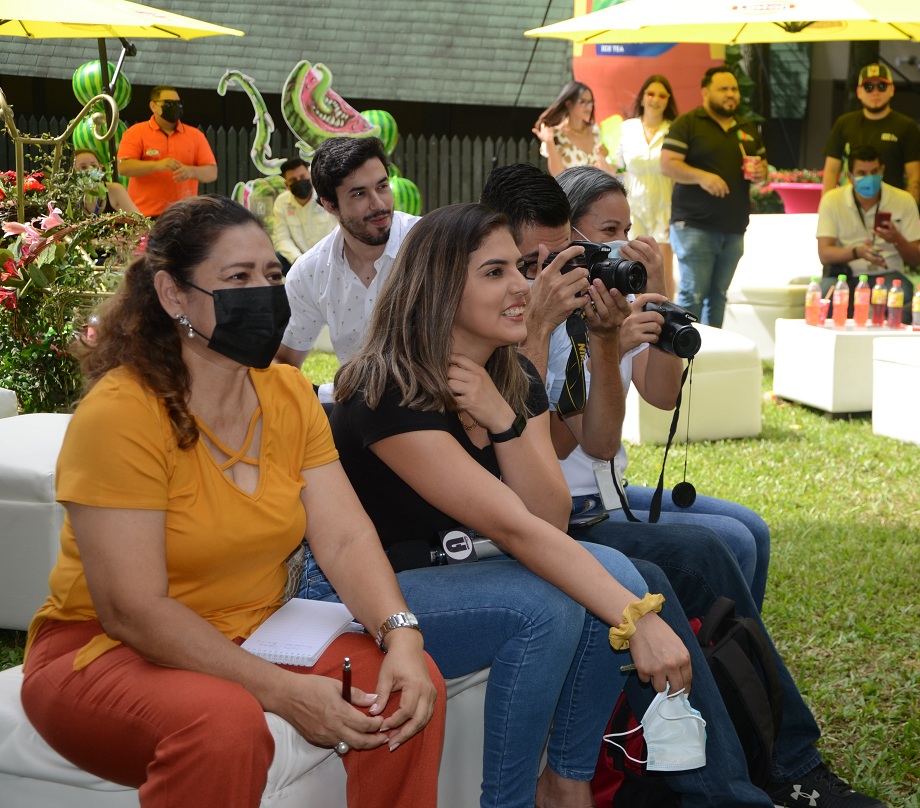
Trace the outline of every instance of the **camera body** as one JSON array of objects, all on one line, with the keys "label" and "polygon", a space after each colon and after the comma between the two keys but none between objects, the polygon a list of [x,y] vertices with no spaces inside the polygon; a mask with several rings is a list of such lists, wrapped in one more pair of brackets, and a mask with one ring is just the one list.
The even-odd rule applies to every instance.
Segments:
[{"label": "camera body", "polygon": [[694,357],[701,347],[701,339],[700,334],[691,323],[698,322],[698,318],[687,310],[669,301],[660,304],[652,302],[646,303],[643,307],[643,311],[649,311],[661,314],[664,320],[658,342],[653,345],[664,351],[685,359],[690,359]]},{"label": "camera body", "polygon": [[[569,260],[559,271],[564,274],[580,266],[589,269],[589,281],[600,279],[608,290],[615,289],[624,295],[641,293],[645,288],[647,280],[647,271],[642,262],[619,258],[618,254],[612,258],[610,245],[584,241],[574,241],[568,246],[580,246],[584,248],[584,253]],[[545,269],[558,255],[558,251],[549,255],[543,265]]]}]

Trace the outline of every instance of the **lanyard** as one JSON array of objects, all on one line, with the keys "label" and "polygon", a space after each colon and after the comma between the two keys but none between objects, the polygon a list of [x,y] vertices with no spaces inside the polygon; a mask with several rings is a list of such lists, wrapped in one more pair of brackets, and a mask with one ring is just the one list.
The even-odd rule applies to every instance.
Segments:
[{"label": "lanyard", "polygon": [[[852,187],[852,193],[857,214],[861,223],[867,232],[866,233],[872,237],[873,245],[875,241],[875,235],[866,224],[862,209],[859,203],[856,192],[854,187]],[[879,199],[875,207],[873,217],[877,214],[880,208],[881,200],[881,189],[879,192]]]}]

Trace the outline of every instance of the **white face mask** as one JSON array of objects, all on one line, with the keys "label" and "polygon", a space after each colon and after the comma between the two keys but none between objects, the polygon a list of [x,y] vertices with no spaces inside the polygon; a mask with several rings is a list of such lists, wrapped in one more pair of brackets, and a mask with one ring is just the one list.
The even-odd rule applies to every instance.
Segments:
[{"label": "white face mask", "polygon": [[605,735],[604,740],[620,748],[629,759],[640,764],[646,764],[646,770],[672,772],[700,768],[706,764],[705,743],[706,739],[705,720],[689,703],[688,697],[683,689],[669,696],[670,684],[665,691],[656,695],[642,719],[641,725],[649,757],[645,762],[631,757],[615,739],[638,731],[640,726],[622,733]]}]

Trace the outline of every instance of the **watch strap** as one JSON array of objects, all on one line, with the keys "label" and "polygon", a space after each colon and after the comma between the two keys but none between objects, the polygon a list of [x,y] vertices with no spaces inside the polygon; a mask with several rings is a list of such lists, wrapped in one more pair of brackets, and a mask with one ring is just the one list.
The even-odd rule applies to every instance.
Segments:
[{"label": "watch strap", "polygon": [[521,413],[517,413],[514,421],[509,429],[497,433],[487,432],[492,443],[496,443],[505,442],[520,437],[523,433],[527,425],[527,418]]},{"label": "watch strap", "polygon": [[412,628],[420,632],[422,632],[417,619],[413,613],[407,611],[397,613],[386,619],[381,625],[377,632],[375,639],[378,646],[385,654],[387,650],[384,643],[386,637],[390,632],[399,628]]}]

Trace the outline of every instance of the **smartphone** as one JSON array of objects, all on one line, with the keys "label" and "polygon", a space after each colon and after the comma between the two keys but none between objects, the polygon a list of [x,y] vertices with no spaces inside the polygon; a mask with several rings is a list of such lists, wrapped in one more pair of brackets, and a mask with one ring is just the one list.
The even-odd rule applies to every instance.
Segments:
[{"label": "smartphone", "polygon": [[875,216],[875,223],[874,225],[875,229],[879,229],[880,227],[889,225],[891,221],[892,215],[890,212],[878,211]]},{"label": "smartphone", "polygon": [[571,517],[569,521],[569,528],[580,528],[589,527],[594,525],[609,518],[609,514],[605,511],[598,514],[594,514],[588,513]]}]

